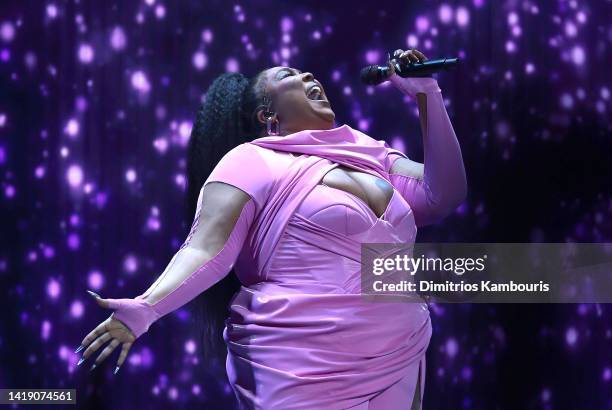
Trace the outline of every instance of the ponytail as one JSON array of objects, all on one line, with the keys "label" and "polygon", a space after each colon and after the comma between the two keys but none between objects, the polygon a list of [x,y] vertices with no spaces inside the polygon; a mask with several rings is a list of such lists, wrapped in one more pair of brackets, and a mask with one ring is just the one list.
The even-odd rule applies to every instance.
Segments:
[{"label": "ponytail", "polygon": [[[258,137],[264,127],[256,118],[256,110],[262,105],[263,70],[250,80],[240,73],[224,73],[216,78],[207,91],[204,101],[198,111],[187,148],[187,220],[191,222],[195,216],[199,194],[204,183],[221,158],[234,147]],[[226,277],[198,296],[194,301],[195,315],[200,332],[205,360],[213,361],[225,358],[226,350],[222,335],[223,328],[229,311],[229,301],[241,286],[232,268]]]}]

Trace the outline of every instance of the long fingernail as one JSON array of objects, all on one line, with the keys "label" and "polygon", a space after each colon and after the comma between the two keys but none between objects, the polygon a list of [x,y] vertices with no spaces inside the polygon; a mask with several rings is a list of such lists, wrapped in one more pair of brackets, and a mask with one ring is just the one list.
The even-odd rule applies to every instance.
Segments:
[{"label": "long fingernail", "polygon": [[77,365],[78,366],[80,365],[84,362],[85,358],[82,357],[78,362]]},{"label": "long fingernail", "polygon": [[88,290],[87,290],[87,291],[91,296],[96,297],[101,297],[96,293],[92,291]]},{"label": "long fingernail", "polygon": [[121,367],[117,366],[114,371],[114,375],[115,373],[116,375],[119,370],[120,368]]},{"label": "long fingernail", "polygon": [[91,367],[90,370],[91,371],[95,369],[97,365],[96,364],[95,362]]},{"label": "long fingernail", "polygon": [[75,351],[74,353],[77,353],[84,349],[84,346],[82,345],[80,345]]}]

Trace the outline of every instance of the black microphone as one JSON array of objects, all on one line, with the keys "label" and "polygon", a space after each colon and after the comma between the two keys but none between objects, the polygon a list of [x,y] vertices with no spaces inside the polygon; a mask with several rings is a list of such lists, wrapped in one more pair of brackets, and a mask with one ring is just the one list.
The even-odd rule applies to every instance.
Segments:
[{"label": "black microphone", "polygon": [[[412,62],[410,63],[398,62],[393,58],[390,63],[393,64],[397,75],[404,78],[411,77],[424,77],[431,76],[432,73],[444,70],[448,70],[456,67],[460,58],[442,58],[444,59],[427,60],[423,62]],[[369,85],[376,85],[382,83],[389,78],[391,74],[389,66],[370,65],[362,69],[360,75],[362,82]]]}]

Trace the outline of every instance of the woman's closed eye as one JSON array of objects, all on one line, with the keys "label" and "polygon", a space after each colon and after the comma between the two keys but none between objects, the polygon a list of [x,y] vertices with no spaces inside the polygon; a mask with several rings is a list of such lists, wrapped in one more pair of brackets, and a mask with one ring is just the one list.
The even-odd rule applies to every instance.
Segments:
[{"label": "woman's closed eye", "polygon": [[283,75],[281,79],[288,78],[286,77],[294,76],[300,74],[301,74],[301,72],[299,73],[291,71],[285,71],[283,72],[287,75]]},{"label": "woman's closed eye", "polygon": [[291,76],[295,76],[297,74],[301,74],[301,71],[298,70],[296,71],[288,69],[287,69],[278,70],[281,72],[277,75],[278,80],[281,80]]}]

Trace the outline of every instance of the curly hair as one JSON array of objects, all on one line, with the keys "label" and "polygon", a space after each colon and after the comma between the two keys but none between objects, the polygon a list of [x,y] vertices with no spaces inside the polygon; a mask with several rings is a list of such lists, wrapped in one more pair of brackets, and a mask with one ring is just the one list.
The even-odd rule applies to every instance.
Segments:
[{"label": "curly hair", "polygon": [[[198,111],[187,148],[187,221],[194,220],[199,193],[205,181],[222,157],[234,147],[258,137],[265,126],[257,120],[257,112],[264,107],[265,69],[249,79],[240,73],[225,73],[217,77],[210,86]],[[198,296],[193,305],[202,343],[205,360],[215,361],[225,357],[226,351],[222,335],[225,320],[228,314],[229,301],[241,286],[232,268],[226,277]]]}]

